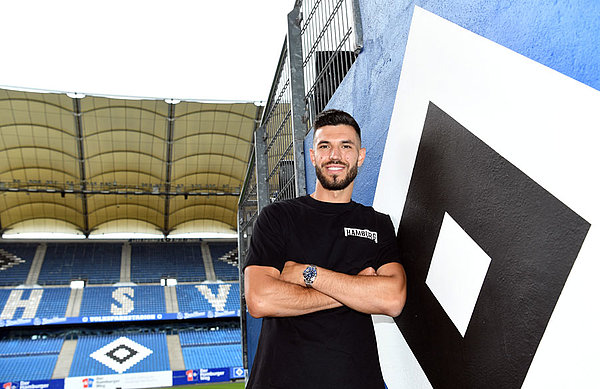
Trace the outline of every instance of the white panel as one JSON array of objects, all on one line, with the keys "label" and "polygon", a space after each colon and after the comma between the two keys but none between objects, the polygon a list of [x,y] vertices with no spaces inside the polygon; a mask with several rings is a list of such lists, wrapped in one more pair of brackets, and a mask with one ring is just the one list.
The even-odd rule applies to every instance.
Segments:
[{"label": "white panel", "polygon": [[381,315],[372,315],[378,346],[379,358],[385,382],[389,389],[396,388],[400,388],[396,383],[410,383],[410,386],[404,386],[404,388],[417,389],[432,389],[432,387],[425,375],[425,374],[394,321],[392,317]]}]

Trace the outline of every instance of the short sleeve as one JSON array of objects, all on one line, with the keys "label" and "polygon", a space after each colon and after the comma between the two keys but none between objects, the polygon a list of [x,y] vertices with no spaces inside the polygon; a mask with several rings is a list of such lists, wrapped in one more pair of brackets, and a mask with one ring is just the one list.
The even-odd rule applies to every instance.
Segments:
[{"label": "short sleeve", "polygon": [[254,265],[263,266],[270,266],[282,271],[284,264],[285,242],[284,238],[285,234],[282,221],[283,216],[281,210],[275,204],[271,204],[263,209],[259,214],[253,228],[248,254],[244,265],[244,269],[248,266]]},{"label": "short sleeve", "polygon": [[393,262],[402,263],[400,256],[397,239],[392,221],[388,215],[380,214],[379,222],[381,226],[378,233],[379,247],[376,262],[378,268],[388,263]]}]

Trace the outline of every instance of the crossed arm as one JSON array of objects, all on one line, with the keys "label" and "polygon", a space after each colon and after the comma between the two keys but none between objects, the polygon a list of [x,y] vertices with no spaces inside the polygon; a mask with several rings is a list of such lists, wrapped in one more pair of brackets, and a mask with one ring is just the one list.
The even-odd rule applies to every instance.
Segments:
[{"label": "crossed arm", "polygon": [[276,268],[263,266],[248,266],[245,271],[245,297],[250,314],[255,317],[281,317],[301,315],[345,305],[360,312],[371,314],[384,314],[394,317],[399,315],[404,305],[406,297],[406,277],[402,266],[397,263],[387,263],[376,270],[369,267],[354,276],[317,267],[317,278],[310,289],[305,286],[302,274],[307,265],[287,261],[281,274]]}]

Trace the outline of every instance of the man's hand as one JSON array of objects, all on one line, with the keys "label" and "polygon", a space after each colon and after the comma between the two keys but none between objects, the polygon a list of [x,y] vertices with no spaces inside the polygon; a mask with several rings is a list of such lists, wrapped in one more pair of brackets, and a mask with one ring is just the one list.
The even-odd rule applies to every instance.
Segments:
[{"label": "man's hand", "polygon": [[377,276],[377,273],[373,267],[367,267],[357,274],[360,276]]},{"label": "man's hand", "polygon": [[306,285],[304,281],[303,272],[308,265],[302,264],[292,261],[287,261],[284,265],[284,267],[280,275],[279,279],[283,281],[295,284],[306,287]]}]

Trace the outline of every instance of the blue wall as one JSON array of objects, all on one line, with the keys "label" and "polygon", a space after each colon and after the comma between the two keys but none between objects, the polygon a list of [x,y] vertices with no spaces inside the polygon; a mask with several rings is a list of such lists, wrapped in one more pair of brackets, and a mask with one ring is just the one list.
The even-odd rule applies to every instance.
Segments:
[{"label": "blue wall", "polygon": [[[527,1],[461,0],[446,1],[442,0],[422,1],[364,0],[360,2],[364,35],[364,49],[327,106],[348,111],[358,120],[363,132],[363,144],[367,149],[367,158],[355,183],[354,200],[368,205],[372,204],[399,79],[414,6],[419,6],[469,30],[594,88],[600,91],[600,56],[597,51],[600,46],[600,2],[596,0]],[[307,181],[307,193],[313,193],[316,179],[308,152],[312,142],[312,134],[305,141]]]}]

